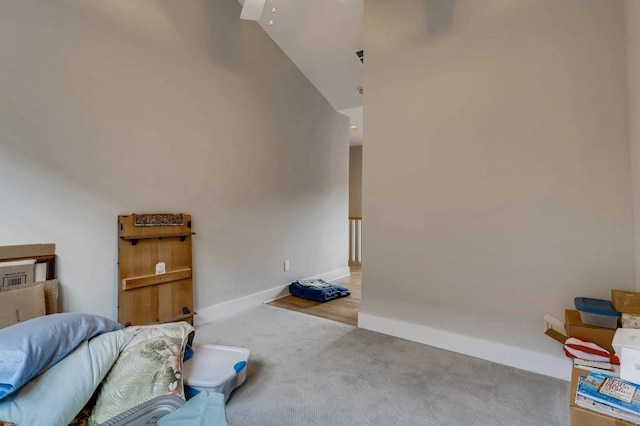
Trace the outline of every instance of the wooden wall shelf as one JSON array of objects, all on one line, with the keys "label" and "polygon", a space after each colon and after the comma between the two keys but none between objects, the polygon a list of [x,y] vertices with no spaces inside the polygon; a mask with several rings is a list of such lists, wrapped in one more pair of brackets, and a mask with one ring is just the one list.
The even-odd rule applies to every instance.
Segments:
[{"label": "wooden wall shelf", "polygon": [[126,278],[122,280],[122,289],[126,291],[147,286],[156,285],[191,278],[191,268],[182,269],[159,274],[147,275],[136,277]]},{"label": "wooden wall shelf", "polygon": [[136,245],[139,239],[147,239],[156,238],[160,239],[164,238],[179,237],[181,242],[184,242],[188,236],[191,236],[197,234],[194,232],[189,232],[187,233],[172,233],[168,234],[148,235],[139,236],[133,235],[126,235],[120,236],[121,239],[127,241],[131,242],[132,245]]}]

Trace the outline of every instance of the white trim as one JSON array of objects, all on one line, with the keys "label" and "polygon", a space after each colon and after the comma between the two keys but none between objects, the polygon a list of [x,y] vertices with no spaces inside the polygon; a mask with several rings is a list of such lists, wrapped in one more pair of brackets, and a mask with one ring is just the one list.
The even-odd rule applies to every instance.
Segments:
[{"label": "white trim", "polygon": [[[345,267],[332,271],[321,274],[307,278],[305,279],[322,279],[329,282],[342,278],[350,276],[350,267]],[[271,299],[266,300],[262,303],[269,303],[282,298],[286,297],[290,295],[287,288],[289,284],[285,284],[285,288],[283,293]]]},{"label": "white trim", "polygon": [[536,352],[518,347],[480,339],[422,325],[389,319],[364,313],[358,313],[358,327],[443,349],[517,368],[569,381],[571,373],[571,361],[565,357]]},{"label": "white trim", "polygon": [[210,322],[231,316],[239,312],[262,304],[267,300],[272,300],[279,297],[283,292],[287,291],[287,285],[281,285],[270,289],[232,300],[204,308],[200,309],[196,309],[197,314],[194,318],[195,325],[200,326]]},{"label": "white trim", "polygon": [[291,295],[288,290],[288,285],[285,285],[280,295],[271,299],[266,300],[261,304],[267,304],[278,300],[289,296]]},{"label": "white trim", "polygon": [[307,278],[310,279],[322,279],[326,281],[333,281],[342,278],[350,276],[350,269],[347,265],[347,267],[341,268],[321,274]]},{"label": "white trim", "polygon": [[[235,315],[239,312],[289,295],[288,288],[288,284],[284,284],[272,288],[249,295],[218,304],[200,309],[196,309],[197,314],[194,318],[194,322],[196,326],[200,326],[210,322]],[[323,279],[327,281],[331,281],[351,275],[349,267],[345,267],[314,276],[308,278],[319,279]]]}]

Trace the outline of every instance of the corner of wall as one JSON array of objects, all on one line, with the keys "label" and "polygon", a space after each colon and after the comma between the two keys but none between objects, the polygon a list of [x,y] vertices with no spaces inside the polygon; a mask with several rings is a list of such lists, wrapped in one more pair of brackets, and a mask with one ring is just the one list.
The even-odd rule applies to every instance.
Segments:
[{"label": "corner of wall", "polygon": [[358,316],[358,327],[435,347],[536,373],[568,381],[571,375],[571,363],[566,357],[537,352],[517,347],[470,337],[451,332],[430,327],[381,317],[360,312]]},{"label": "corner of wall", "polygon": [[[194,318],[194,322],[196,327],[218,320],[236,315],[246,310],[260,305],[289,295],[288,287],[289,283],[279,285],[263,291],[200,309],[196,309],[197,314]],[[345,267],[317,275],[308,278],[319,279],[323,279],[327,281],[335,280],[350,275],[349,267]]]}]

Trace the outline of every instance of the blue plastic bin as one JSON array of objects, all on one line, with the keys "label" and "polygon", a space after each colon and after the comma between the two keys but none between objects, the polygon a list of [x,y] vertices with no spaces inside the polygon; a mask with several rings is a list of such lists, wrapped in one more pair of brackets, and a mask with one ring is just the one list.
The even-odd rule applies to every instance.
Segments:
[{"label": "blue plastic bin", "polygon": [[609,300],[597,299],[590,298],[576,297],[574,301],[576,309],[580,312],[581,320],[584,324],[600,327],[615,329],[617,328],[620,315],[613,307],[613,306]]}]

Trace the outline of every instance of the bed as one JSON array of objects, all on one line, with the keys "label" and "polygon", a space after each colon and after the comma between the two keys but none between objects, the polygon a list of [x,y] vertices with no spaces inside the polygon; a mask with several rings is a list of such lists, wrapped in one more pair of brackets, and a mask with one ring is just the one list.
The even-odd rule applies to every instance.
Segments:
[{"label": "bed", "polygon": [[174,411],[184,404],[185,398],[182,380],[182,361],[195,331],[190,324],[183,322],[123,328],[120,324],[100,316],[76,313],[60,313],[32,319],[0,330],[0,420],[21,425],[53,425],[84,424],[97,425],[126,424],[126,412],[135,418],[142,407],[153,413],[154,405],[164,414]]}]

